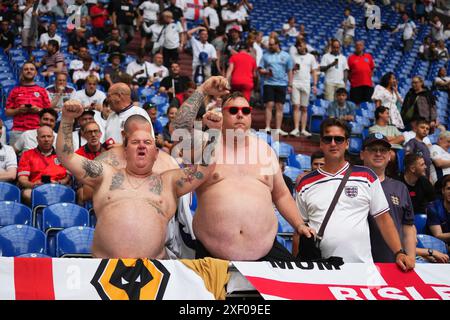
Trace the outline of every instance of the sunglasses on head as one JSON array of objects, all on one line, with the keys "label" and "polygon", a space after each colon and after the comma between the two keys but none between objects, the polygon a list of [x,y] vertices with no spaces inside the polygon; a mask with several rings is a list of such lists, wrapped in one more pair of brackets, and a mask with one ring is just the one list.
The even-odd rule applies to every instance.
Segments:
[{"label": "sunglasses on head", "polygon": [[323,136],[321,139],[324,144],[331,144],[333,139],[336,144],[341,144],[345,142],[346,138],[343,136]]},{"label": "sunglasses on head", "polygon": [[235,115],[240,111],[241,111],[243,115],[249,115],[252,111],[252,107],[246,106],[227,106],[222,109],[227,110],[228,110],[231,115]]}]

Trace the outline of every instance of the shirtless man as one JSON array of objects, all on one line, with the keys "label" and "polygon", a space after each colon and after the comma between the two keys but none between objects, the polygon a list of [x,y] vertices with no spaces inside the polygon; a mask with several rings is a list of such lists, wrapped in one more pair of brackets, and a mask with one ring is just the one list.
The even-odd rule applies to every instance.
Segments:
[{"label": "shirtless man", "polygon": [[[214,169],[214,164],[193,165],[183,169],[171,170],[161,174],[155,174],[152,170],[157,154],[155,143],[149,130],[136,130],[124,139],[124,148],[126,163],[125,169],[117,169],[107,164],[94,160],[89,160],[75,154],[73,150],[72,129],[74,119],[82,113],[83,107],[79,101],[70,100],[64,104],[57,143],[57,154],[63,165],[79,180],[84,184],[91,186],[94,190],[93,203],[97,218],[97,224],[93,244],[92,252],[95,257],[102,258],[144,258],[161,259],[166,258],[164,246],[168,221],[173,217],[176,209],[176,199],[198,187]],[[206,117],[208,126],[216,130],[221,130],[222,121],[221,116],[210,112]],[[130,117],[124,127],[135,122],[142,122],[149,121],[138,115]]]},{"label": "shirtless man", "polygon": [[[197,258],[208,256],[231,260],[290,260],[294,257],[283,247],[275,241],[278,223],[272,203],[274,203],[282,215],[294,228],[299,233],[309,237],[314,233],[304,223],[294,201],[285,184],[278,166],[278,160],[273,150],[262,140],[250,135],[251,115],[248,101],[241,95],[223,96],[223,109],[222,151],[217,151],[217,163],[214,171],[207,179],[205,183],[196,190],[198,205],[193,222],[193,226],[198,245]],[[220,89],[214,96],[218,97],[227,92],[228,83],[224,77],[210,77],[181,107],[174,122],[176,129],[192,129],[194,120],[199,109],[206,96],[211,94],[208,89],[211,85]],[[233,133],[244,133],[246,143],[238,144],[235,139],[227,139],[227,131]],[[250,162],[253,149],[260,155],[255,163]],[[244,162],[236,164],[234,160],[239,154],[245,156]],[[273,169],[267,170],[268,163]]]}]

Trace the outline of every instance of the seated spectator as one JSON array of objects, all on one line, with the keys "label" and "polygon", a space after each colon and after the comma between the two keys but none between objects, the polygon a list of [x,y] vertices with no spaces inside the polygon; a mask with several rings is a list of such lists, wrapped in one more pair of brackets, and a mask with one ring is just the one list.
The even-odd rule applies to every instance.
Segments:
[{"label": "seated spectator", "polygon": [[347,92],[345,88],[337,88],[335,95],[335,100],[329,104],[327,111],[327,115],[331,118],[335,118],[350,122],[355,120],[355,115],[356,107],[353,102],[347,100]]},{"label": "seated spectator", "polygon": [[106,91],[107,89],[115,83],[121,82],[121,77],[123,73],[126,73],[124,68],[120,65],[125,61],[125,56],[119,52],[115,52],[110,54],[108,60],[109,61],[111,65],[105,67],[104,72],[104,79],[103,83]]},{"label": "seated spectator", "polygon": [[130,62],[127,66],[126,73],[131,76],[132,84],[137,87],[144,87],[148,85],[150,80],[151,75],[149,69],[150,71],[150,63],[145,60],[145,54],[144,50],[139,50],[135,61]]},{"label": "seated spectator", "polygon": [[443,180],[442,185],[442,198],[435,201],[428,206],[427,220],[427,224],[429,228],[432,235],[437,238],[443,241],[448,245],[450,245],[450,175],[446,175]]},{"label": "seated spectator", "polygon": [[146,102],[143,106],[143,108],[148,114],[150,118],[152,123],[155,136],[156,136],[163,133],[163,127],[162,125],[157,118],[158,111],[156,105],[150,102]]},{"label": "seated spectator", "polygon": [[440,67],[442,68],[439,68],[438,74],[434,81],[434,85],[437,89],[441,91],[445,91],[450,92],[450,77],[447,76],[447,71],[445,67]]},{"label": "seated spectator", "polygon": [[87,47],[88,43],[86,35],[86,29],[79,27],[75,29],[75,31],[70,34],[69,33],[68,42],[68,52],[74,54],[76,54],[81,47]]},{"label": "seated spectator", "polygon": [[438,59],[447,62],[449,58],[449,54],[448,50],[445,45],[445,41],[441,40],[437,42],[436,52],[437,52]]},{"label": "seated spectator", "polygon": [[[16,180],[17,170],[17,158],[13,148],[8,145],[0,143],[0,182],[13,182]],[[0,118],[0,137],[2,136],[3,128],[3,122]]]},{"label": "seated spectator", "polygon": [[290,177],[289,177],[283,173],[285,172],[287,158],[285,158],[279,157],[279,161],[280,169],[281,170],[283,179],[291,195],[293,195],[294,191],[294,184]]},{"label": "seated spectator", "polygon": [[165,93],[169,95],[170,101],[177,97],[181,104],[184,100],[184,94],[187,90],[187,85],[191,81],[189,77],[180,75],[180,65],[177,63],[171,63],[171,71],[170,75],[162,79],[159,90],[160,93]]},{"label": "seated spectator", "polygon": [[[86,124],[91,122],[95,122],[94,118],[95,114],[94,110],[85,109],[81,115],[76,119],[76,128],[73,132],[72,134],[74,150],[76,150],[86,145],[87,141],[82,132],[81,128],[83,128]],[[102,143],[105,139],[101,136],[98,137]]]},{"label": "seated spectator", "polygon": [[450,23],[448,23],[445,31],[444,32],[444,40],[446,41],[450,39]]},{"label": "seated spectator", "polygon": [[408,188],[410,197],[412,201],[415,214],[424,214],[427,206],[435,197],[434,189],[430,182],[426,177],[426,169],[427,169],[424,158],[417,154],[407,154],[404,159],[405,171],[399,180],[404,183]]},{"label": "seated spectator", "polygon": [[325,163],[325,160],[324,153],[320,150],[315,152],[311,155],[311,171],[307,170],[304,171],[304,173],[299,175],[296,180],[295,185],[297,187],[301,179],[305,176],[310,172],[322,167]]},{"label": "seated spectator", "polygon": [[36,76],[37,72],[35,65],[31,63],[25,63],[22,68],[20,79],[21,80],[20,85],[14,87],[7,98],[5,114],[9,117],[13,117],[13,125],[9,138],[10,145],[14,145],[22,133],[27,130],[39,128],[39,118],[38,113],[44,108],[50,108],[50,102],[49,97],[45,89],[35,84],[34,80]]},{"label": "seated spectator", "polygon": [[178,111],[178,107],[170,106],[167,111],[167,118],[169,119],[168,123],[164,126],[163,131],[163,139],[164,141],[162,150],[170,154],[171,149],[174,145],[174,143],[171,136],[173,132],[174,129],[172,121],[174,120]]},{"label": "seated spectator", "polygon": [[81,102],[85,109],[90,109],[100,111],[102,110],[103,101],[106,99],[106,94],[103,92],[97,89],[98,79],[95,75],[89,75],[86,79],[85,85],[85,89],[76,91],[71,97],[71,99],[77,100]]},{"label": "seated spectator", "polygon": [[64,18],[68,16],[67,13],[68,6],[65,2],[64,0],[56,0],[57,3],[56,4],[52,9],[51,11],[55,18]]},{"label": "seated spectator", "polygon": [[19,162],[18,171],[18,183],[22,190],[22,201],[26,204],[31,205],[31,193],[33,188],[42,184],[50,182],[52,183],[67,184],[71,181],[70,176],[65,169],[60,163],[57,157],[53,146],[54,142],[54,135],[53,131],[50,127],[44,126],[37,129],[37,136],[38,146],[34,149],[24,152]]},{"label": "seated spectator", "polygon": [[109,104],[107,99],[105,98],[103,101],[101,111],[95,110],[93,111],[95,112],[94,119],[95,121],[99,126],[102,133],[102,140],[105,135],[106,123],[110,113],[112,112]]},{"label": "seated spectator", "polygon": [[[416,137],[417,127],[417,120],[413,120],[410,124],[412,130],[410,131],[405,131],[402,133],[405,139],[404,144],[404,145],[412,139],[413,139]],[[428,136],[423,139],[423,142],[430,148],[432,145],[431,141]]]},{"label": "seated spectator", "polygon": [[45,33],[41,34],[39,41],[41,49],[46,50],[47,50],[48,41],[51,40],[56,40],[60,46],[61,44],[61,38],[60,36],[56,34],[57,29],[57,25],[56,22],[53,22],[49,25],[47,33]]},{"label": "seated spectator", "polygon": [[148,73],[150,76],[150,80],[151,84],[158,82],[161,82],[163,78],[169,76],[169,71],[163,64],[163,55],[160,53],[156,53],[153,57],[153,63],[150,63],[148,69]]},{"label": "seated spectator", "polygon": [[68,75],[65,73],[57,73],[55,79],[55,83],[47,87],[46,89],[50,99],[51,107],[59,113],[62,109],[63,103],[69,99],[71,95],[75,92],[75,88],[67,85],[67,79]]},{"label": "seated spectator", "polygon": [[282,30],[282,34],[291,37],[297,37],[299,33],[299,32],[296,27],[296,25],[295,16],[294,18],[293,16],[289,18],[286,24],[283,24]]},{"label": "seated spectator", "polygon": [[9,55],[9,50],[14,47],[14,42],[15,36],[11,30],[10,29],[10,25],[8,20],[2,20],[1,22],[0,37],[0,48],[2,48],[4,53]]},{"label": "seated spectator", "polygon": [[430,128],[429,122],[422,119],[417,121],[417,128],[416,137],[407,142],[404,146],[406,155],[412,153],[417,154],[423,157],[426,165],[426,175],[429,179],[430,175],[430,168],[432,164],[431,156],[430,151],[427,145],[423,141],[424,138],[428,136]]},{"label": "seated spectator", "polygon": [[450,131],[442,131],[439,136],[438,142],[429,149],[431,154],[432,164],[430,170],[430,180],[433,185],[437,182],[435,181],[442,179],[443,176],[450,175],[450,154],[448,151],[450,147]]},{"label": "seated spectator", "polygon": [[73,74],[73,82],[77,85],[77,89],[80,90],[84,87],[87,77],[91,76],[96,77],[99,82],[100,80],[100,76],[96,70],[94,69],[93,64],[95,65],[92,58],[89,54],[86,54],[82,59],[82,68],[75,70]]},{"label": "seated spectator", "polygon": [[[384,135],[387,139],[391,145],[391,149],[403,149],[402,145],[405,139],[402,133],[393,125],[389,125],[390,119],[390,109],[383,106],[379,106],[375,111],[375,125],[369,128],[369,133],[380,133]],[[395,158],[395,152],[394,155]]]},{"label": "seated spectator", "polygon": [[419,57],[423,60],[433,61],[437,59],[437,53],[436,53],[434,48],[432,48],[432,42],[431,37],[427,36],[428,37],[425,37],[422,44],[419,48]]},{"label": "seated spectator", "polygon": [[67,73],[67,69],[64,56],[59,50],[59,43],[55,40],[49,40],[47,46],[47,53],[40,62],[36,63],[37,68],[45,65],[46,71],[40,72],[42,76],[47,77],[52,76],[57,73]]},{"label": "seated spectator", "polygon": [[[83,59],[88,56],[89,56],[89,52],[87,48],[88,47],[80,47],[77,53],[78,58],[72,60],[69,65],[69,74],[72,78],[74,72],[77,70],[83,69]],[[93,71],[100,72],[100,68],[93,60],[90,65],[90,70],[95,70]]]},{"label": "seated spectator", "polygon": [[229,61],[229,66],[227,72],[227,79],[231,86],[232,91],[239,91],[243,94],[247,101],[250,101],[251,96],[257,76],[257,67],[255,58],[249,53],[247,44],[242,44],[238,53],[232,56]]},{"label": "seated spectator", "polygon": [[419,76],[415,76],[412,80],[412,88],[408,92],[405,97],[402,108],[401,114],[405,125],[409,124],[413,120],[424,119],[430,122],[430,126],[433,131],[436,126],[436,122],[437,114],[436,107],[435,98],[430,90],[426,87],[425,87],[423,79]]},{"label": "seated spectator", "polygon": [[401,130],[405,128],[402,118],[399,111],[398,112],[397,103],[403,103],[403,100],[401,96],[398,91],[398,84],[395,76],[393,72],[388,72],[381,77],[380,84],[375,86],[374,91],[372,98],[377,108],[383,106],[389,109],[389,113],[390,117],[389,123]]},{"label": "seated spectator", "polygon": [[104,41],[104,45],[102,51],[102,52],[109,53],[117,52],[124,53],[126,49],[126,44],[127,44],[125,40],[121,38],[120,33],[118,28],[112,28],[110,36],[106,37]]},{"label": "seated spectator", "polygon": [[444,26],[440,19],[438,15],[435,15],[432,21],[430,21],[431,29],[431,33],[433,41],[437,42],[444,39]]}]

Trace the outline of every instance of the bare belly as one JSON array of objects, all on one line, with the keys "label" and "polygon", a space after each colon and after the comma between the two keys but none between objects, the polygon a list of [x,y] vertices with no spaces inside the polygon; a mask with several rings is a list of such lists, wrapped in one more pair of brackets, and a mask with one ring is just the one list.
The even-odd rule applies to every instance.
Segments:
[{"label": "bare belly", "polygon": [[277,219],[273,209],[271,193],[268,187],[255,179],[246,179],[238,181],[237,179],[225,179],[198,192],[198,208],[193,220],[193,228],[196,237],[214,257],[231,260],[256,260],[266,255],[272,247],[277,231]]},{"label": "bare belly", "polygon": [[164,216],[157,212],[155,208],[144,201],[138,199],[135,201],[124,204],[119,201],[115,201],[106,205],[99,210],[96,210],[97,222],[94,238],[92,251],[94,256],[100,258],[165,258],[165,253],[164,246],[168,219]]}]

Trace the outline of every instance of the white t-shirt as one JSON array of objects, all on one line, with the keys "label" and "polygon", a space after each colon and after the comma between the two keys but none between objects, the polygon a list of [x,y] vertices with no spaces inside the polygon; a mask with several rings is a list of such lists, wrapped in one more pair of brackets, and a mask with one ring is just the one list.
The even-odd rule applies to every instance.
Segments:
[{"label": "white t-shirt", "polygon": [[[294,54],[298,54],[298,51],[295,45],[292,45],[289,49],[289,53],[292,57]],[[308,53],[310,53],[316,50],[315,49],[315,48],[308,44],[306,44],[306,48]],[[267,44],[268,46],[268,43]]]},{"label": "white t-shirt", "polygon": [[440,20],[437,24],[437,28],[436,29],[433,25],[432,30],[432,36],[435,41],[444,40],[444,27],[441,21]]},{"label": "white t-shirt", "polygon": [[260,45],[256,42],[254,42],[253,47],[255,49],[256,53],[256,61],[257,65],[260,65],[261,60],[263,56],[263,50]]},{"label": "white t-shirt", "polygon": [[[106,123],[105,134],[105,141],[113,137],[114,143],[122,143],[122,137],[121,132],[123,128],[125,121],[131,116],[137,114],[144,116],[151,124],[151,121],[147,112],[143,109],[136,106],[132,106],[128,109],[118,114],[115,112],[110,113]],[[154,133],[152,127],[152,135],[154,139]]]},{"label": "white t-shirt", "polygon": [[[405,140],[403,143],[403,145],[406,145],[407,142],[412,139],[416,137],[416,132],[412,131],[404,131],[406,132],[402,132],[403,136],[404,136]],[[423,140],[423,141],[427,146],[431,146],[432,145],[431,140],[427,137],[426,136]]]},{"label": "white t-shirt", "polygon": [[[148,33],[151,33],[152,35],[151,41],[154,42],[156,42],[157,41],[160,34],[163,28],[163,26],[157,23],[155,23],[151,25],[148,30],[144,30]],[[146,29],[145,25],[144,24],[144,29]]]},{"label": "white t-shirt", "polygon": [[[448,152],[438,145],[433,145],[429,148],[430,152],[431,158],[433,161],[438,160],[446,160],[446,161],[450,160],[450,153]],[[431,164],[430,173],[430,178],[433,185],[437,180],[437,176],[436,169],[434,162],[432,166]],[[448,174],[450,174],[450,168],[444,168],[446,169],[442,169],[443,173],[444,176]]]},{"label": "white t-shirt", "polygon": [[336,56],[330,53],[327,53],[323,55],[320,66],[324,67],[329,65],[334,62],[337,57],[338,61],[338,64],[329,68],[325,73],[325,83],[332,84],[338,84],[345,85],[344,80],[344,71],[349,69],[347,59],[344,55],[340,54]]},{"label": "white t-shirt", "polygon": [[354,37],[355,35],[355,30],[356,22],[354,17],[350,15],[344,21],[346,25],[350,25],[350,24],[354,26],[353,28],[349,28],[345,29],[344,34],[345,35],[351,36]]},{"label": "white t-shirt", "polygon": [[163,33],[160,39],[160,42],[161,46],[167,49],[177,49],[180,45],[180,33],[184,32],[180,22],[173,22],[169,24],[168,24],[162,32]]},{"label": "white t-shirt", "polygon": [[287,33],[287,35],[288,35],[292,37],[296,37],[299,33],[295,26],[291,28],[289,24],[287,23],[285,24],[283,24],[283,31]]},{"label": "white t-shirt", "polygon": [[[205,52],[208,56],[209,59],[217,59],[217,54],[216,50],[213,45],[207,42],[204,44],[202,43],[194,37],[191,38],[191,42],[193,53],[193,66],[195,66],[200,65],[199,56],[200,52]],[[207,64],[208,65],[212,64],[210,60]]]},{"label": "white t-shirt", "polygon": [[[18,150],[19,154],[21,154],[26,151],[36,148],[38,146],[37,139],[37,129],[33,129],[23,132],[21,135],[14,145],[14,147]],[[54,139],[53,146],[56,146],[57,133],[54,132]]]},{"label": "white t-shirt", "polygon": [[82,104],[84,106],[90,106],[92,103],[97,104],[103,104],[103,102],[106,97],[105,93],[99,90],[95,90],[97,91],[91,96],[88,96],[85,91],[85,89],[74,92],[74,93],[71,97],[71,99],[79,100]]},{"label": "white t-shirt", "polygon": [[392,93],[382,86],[380,85],[376,85],[373,94],[371,98],[374,101],[378,100],[381,101],[381,105],[389,109],[390,123],[395,126],[399,129],[404,129],[404,124],[400,113],[398,109],[396,104],[398,99],[394,91]]},{"label": "white t-shirt", "polygon": [[209,19],[209,25],[210,29],[215,30],[219,25],[219,18],[217,12],[214,8],[208,7],[207,6],[204,10],[204,19],[210,18]]},{"label": "white t-shirt", "polygon": [[169,76],[169,72],[167,68],[164,65],[158,66],[156,64],[152,63],[150,63],[148,68],[148,72],[151,77],[153,77],[155,73],[162,71],[162,73],[161,77],[159,76],[155,77],[156,82],[157,81],[161,81],[164,78],[168,76]]},{"label": "white t-shirt", "polygon": [[84,80],[90,75],[94,75],[97,79],[99,82],[100,80],[100,78],[99,74],[95,71],[89,70],[87,71],[83,69],[78,69],[80,70],[76,70],[73,74],[73,76],[72,78],[74,83],[81,79]]},{"label": "white t-shirt", "polygon": [[135,61],[133,61],[129,63],[126,69],[126,73],[132,76],[137,72],[142,70],[145,72],[144,73],[137,75],[136,78],[138,78],[149,77],[151,74],[149,70],[150,66],[150,63],[146,61],[142,64],[139,64]]},{"label": "white t-shirt", "polygon": [[39,42],[41,46],[43,45],[47,45],[49,40],[54,40],[58,41],[59,45],[61,45],[61,38],[60,36],[56,34],[52,37],[50,37],[48,33],[43,33],[40,37]]},{"label": "white t-shirt", "polygon": [[300,69],[296,71],[293,71],[293,83],[297,84],[310,85],[311,79],[311,72],[320,68],[315,58],[312,54],[308,53],[301,55],[297,53],[291,56],[295,67],[295,63],[300,65]]},{"label": "white t-shirt", "polygon": [[3,144],[0,150],[0,172],[4,172],[11,168],[17,168],[17,158],[15,153],[13,147]]},{"label": "white t-shirt", "polygon": [[399,30],[403,30],[403,40],[408,40],[413,38],[414,34],[414,30],[416,27],[415,23],[413,21],[409,21],[405,23],[403,23],[398,25],[397,29]]},{"label": "white t-shirt", "polygon": [[[245,21],[245,17],[243,17],[241,12],[239,11],[235,11],[235,12],[228,10],[223,10],[222,13],[222,19],[225,20],[232,20],[237,19],[240,21]],[[238,26],[238,27],[241,32],[243,31],[242,26],[235,22],[231,22],[226,25],[226,30],[225,28],[226,33],[234,26]]]},{"label": "white t-shirt", "polygon": [[[368,220],[369,213],[374,218],[389,211],[389,206],[377,175],[371,169],[361,166],[353,166],[353,170],[328,223],[320,247],[323,257],[338,256],[343,258],[345,263],[373,263],[371,252],[370,235]],[[335,174],[331,174],[319,169],[314,171],[303,177],[297,189],[296,202],[304,220],[309,226],[318,231],[334,196],[349,165],[347,164]]]},{"label": "white t-shirt", "polygon": [[25,29],[29,29],[31,27],[31,23],[32,17],[33,7],[31,7],[24,13],[23,18],[23,28]]},{"label": "white t-shirt", "polygon": [[139,9],[143,11],[143,19],[146,21],[156,21],[157,19],[157,14],[159,13],[160,7],[159,9],[159,4],[149,1],[144,1],[139,7]]}]

